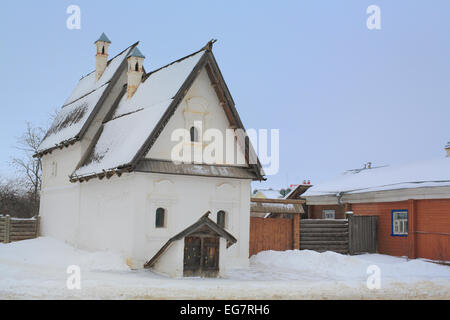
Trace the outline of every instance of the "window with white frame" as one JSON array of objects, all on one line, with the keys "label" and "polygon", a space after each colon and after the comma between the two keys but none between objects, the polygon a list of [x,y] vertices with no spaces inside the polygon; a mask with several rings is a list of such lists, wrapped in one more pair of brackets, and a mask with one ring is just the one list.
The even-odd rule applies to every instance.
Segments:
[{"label": "window with white frame", "polygon": [[322,218],[325,219],[335,219],[335,210],[323,210],[322,213]]},{"label": "window with white frame", "polygon": [[408,211],[406,210],[393,210],[392,213],[392,235],[397,236],[404,236],[408,235]]}]

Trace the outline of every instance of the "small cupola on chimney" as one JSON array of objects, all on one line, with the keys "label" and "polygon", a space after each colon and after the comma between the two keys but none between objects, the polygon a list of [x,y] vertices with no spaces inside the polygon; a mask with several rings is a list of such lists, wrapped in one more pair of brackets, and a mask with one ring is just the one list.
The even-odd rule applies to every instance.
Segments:
[{"label": "small cupola on chimney", "polygon": [[103,32],[99,39],[95,42],[96,48],[96,80],[100,79],[107,66],[108,56],[108,49],[111,42],[107,36]]},{"label": "small cupola on chimney", "polygon": [[142,80],[143,72],[144,74],[143,67],[143,62],[145,57],[136,46],[129,55],[128,58],[128,69],[127,92],[127,98],[130,99],[134,94],[138,88]]},{"label": "small cupola on chimney", "polygon": [[450,157],[450,142],[448,142],[445,148],[446,152],[446,156],[449,157]]}]

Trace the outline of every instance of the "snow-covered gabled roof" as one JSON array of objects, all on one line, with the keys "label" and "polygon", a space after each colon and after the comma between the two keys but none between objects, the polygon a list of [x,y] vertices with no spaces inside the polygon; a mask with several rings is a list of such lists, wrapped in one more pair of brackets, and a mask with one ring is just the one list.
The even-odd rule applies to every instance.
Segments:
[{"label": "snow-covered gabled roof", "polygon": [[258,189],[257,191],[259,192],[256,192],[260,194],[264,197],[268,199],[279,199],[283,198],[282,193],[281,195],[280,190],[272,189]]},{"label": "snow-covered gabled roof", "polygon": [[[237,128],[245,129],[238,115],[231,97],[225,84],[211,50],[213,42],[209,42],[203,49],[149,73],[143,76],[142,81],[134,95],[128,99],[124,89],[110,117],[103,125],[102,130],[95,144],[93,144],[86,157],[71,176],[71,181],[86,181],[93,177],[104,178],[116,173],[120,175],[124,172],[129,172],[135,170],[138,163],[147,153],[175,111],[202,68],[206,69],[220,99],[223,103],[225,112],[231,124]],[[250,164],[250,168],[259,180],[264,179],[259,159],[256,164]]]},{"label": "snow-covered gabled roof", "polygon": [[402,165],[391,166],[355,171],[348,171],[331,181],[315,185],[305,192],[301,197],[306,197],[327,195],[348,194],[390,190],[406,189],[424,187],[450,186],[450,157],[445,158],[418,162]]},{"label": "snow-covered gabled roof", "polygon": [[74,172],[76,176],[83,176],[122,167],[131,163],[139,150],[144,144],[163,116],[173,101],[177,93],[205,52],[201,51],[193,55],[151,73],[139,86],[135,94],[129,99],[123,95],[111,120],[103,124],[103,130],[95,146],[83,166]]},{"label": "snow-covered gabled roof", "polygon": [[38,149],[38,153],[42,153],[47,150],[55,148],[65,142],[78,139],[82,129],[89,125],[88,120],[98,104],[120,66],[125,60],[128,54],[137,44],[134,44],[110,60],[104,72],[99,80],[96,80],[95,71],[87,75],[80,80],[58,113],[50,128],[46,134]]}]

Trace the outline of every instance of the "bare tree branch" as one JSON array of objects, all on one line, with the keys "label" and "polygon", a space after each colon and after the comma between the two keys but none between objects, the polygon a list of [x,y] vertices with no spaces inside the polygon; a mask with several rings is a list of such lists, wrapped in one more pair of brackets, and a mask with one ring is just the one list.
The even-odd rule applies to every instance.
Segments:
[{"label": "bare tree branch", "polygon": [[15,167],[19,174],[23,177],[24,183],[33,200],[33,214],[37,215],[39,211],[39,194],[41,186],[41,176],[42,168],[40,158],[32,158],[37,152],[40,144],[45,133],[44,129],[40,127],[34,127],[31,123],[27,122],[26,130],[23,135],[18,138],[16,148],[22,152],[22,156],[11,159],[11,164]]}]

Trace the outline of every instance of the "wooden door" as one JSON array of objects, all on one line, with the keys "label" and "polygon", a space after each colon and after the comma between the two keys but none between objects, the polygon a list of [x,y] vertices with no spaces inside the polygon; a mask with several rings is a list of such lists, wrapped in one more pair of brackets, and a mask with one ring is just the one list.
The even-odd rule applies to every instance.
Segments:
[{"label": "wooden door", "polygon": [[220,243],[219,238],[211,237],[198,237],[192,236],[185,238],[184,259],[184,276],[187,277],[197,276],[208,277],[217,277],[219,270],[219,253]]},{"label": "wooden door", "polygon": [[200,276],[201,272],[201,267],[200,269],[201,261],[201,238],[195,237],[185,237],[184,260],[184,276],[190,277],[191,276]]},{"label": "wooden door", "polygon": [[219,238],[203,238],[202,253],[202,275],[206,277],[217,277],[219,270],[219,251],[220,245]]}]

